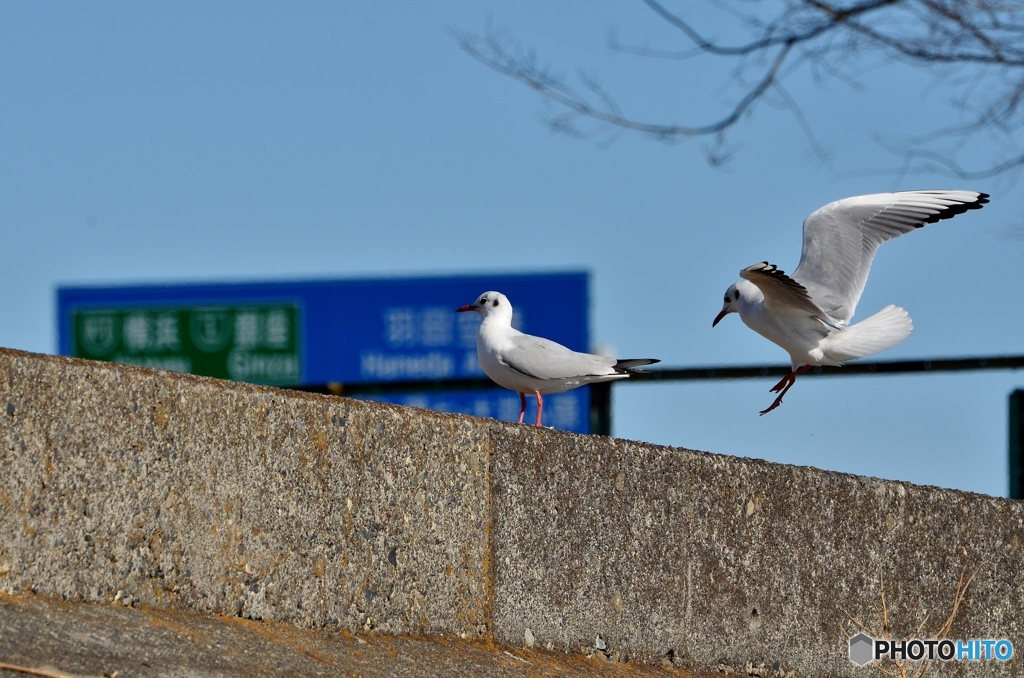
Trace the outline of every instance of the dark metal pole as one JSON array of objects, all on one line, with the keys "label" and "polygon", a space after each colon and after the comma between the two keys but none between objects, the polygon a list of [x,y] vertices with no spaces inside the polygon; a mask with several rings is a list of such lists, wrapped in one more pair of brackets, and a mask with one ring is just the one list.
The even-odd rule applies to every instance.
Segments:
[{"label": "dark metal pole", "polygon": [[1024,499],[1024,390],[1016,390],[1010,394],[1009,403],[1009,497],[1015,499]]},{"label": "dark metal pole", "polygon": [[[841,367],[829,366],[815,366],[805,376],[819,375],[824,376],[848,376],[869,374],[922,373],[1003,369],[1024,369],[1024,356],[996,356],[988,357],[863,362],[853,362]],[[665,380],[678,381],[736,379],[782,376],[791,372],[791,365],[778,365],[746,366],[716,366],[685,368],[650,368],[635,374],[623,383]]]},{"label": "dark metal pole", "polygon": [[611,415],[612,407],[612,382],[593,383],[589,386],[590,392],[590,434],[610,436],[612,428]]},{"label": "dark metal pole", "polygon": [[[841,367],[823,366],[814,367],[803,376],[849,376],[870,374],[923,373],[1009,369],[1024,369],[1024,356],[994,356],[990,357],[863,362],[854,362]],[[615,383],[631,383],[653,381],[687,381],[762,378],[786,375],[792,369],[788,364],[767,365],[647,368],[636,372],[630,378]],[[495,388],[495,384],[486,377],[457,379],[311,385],[289,387],[301,390],[345,395],[443,390],[471,390]]]}]

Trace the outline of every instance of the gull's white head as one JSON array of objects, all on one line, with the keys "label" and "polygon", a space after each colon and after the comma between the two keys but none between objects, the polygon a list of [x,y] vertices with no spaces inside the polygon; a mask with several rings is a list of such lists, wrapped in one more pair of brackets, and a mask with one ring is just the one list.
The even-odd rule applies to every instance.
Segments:
[{"label": "gull's white head", "polygon": [[759,289],[752,283],[746,280],[740,280],[729,287],[725,292],[723,306],[720,312],[715,318],[712,324],[714,328],[724,317],[730,313],[739,313],[742,306],[756,300],[759,296],[763,297]]},{"label": "gull's white head", "polygon": [[505,318],[511,323],[513,312],[511,305],[506,296],[498,292],[490,291],[479,296],[475,302],[456,309],[457,312],[475,311],[486,319],[490,317]]}]

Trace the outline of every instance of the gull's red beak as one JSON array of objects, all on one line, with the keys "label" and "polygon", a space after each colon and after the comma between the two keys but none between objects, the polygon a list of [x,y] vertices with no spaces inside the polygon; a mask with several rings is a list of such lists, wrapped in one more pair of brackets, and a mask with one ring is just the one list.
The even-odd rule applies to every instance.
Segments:
[{"label": "gull's red beak", "polygon": [[715,318],[711,326],[714,327],[728,314],[728,310],[723,309]]},{"label": "gull's red beak", "polygon": [[472,305],[464,305],[455,310],[457,311],[455,312],[461,312],[474,311],[476,306]]}]

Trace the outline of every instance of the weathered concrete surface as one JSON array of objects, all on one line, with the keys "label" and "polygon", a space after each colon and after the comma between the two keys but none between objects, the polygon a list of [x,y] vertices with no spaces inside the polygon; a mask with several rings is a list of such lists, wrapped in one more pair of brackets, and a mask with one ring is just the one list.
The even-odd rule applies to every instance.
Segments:
[{"label": "weathered concrete surface", "polygon": [[254,387],[176,374],[5,351],[0,354],[0,471],[0,587],[9,592],[28,590],[71,600],[110,601],[118,594],[152,607],[174,607],[260,619],[274,619],[308,627],[335,627],[399,633],[447,632],[472,636],[487,634],[490,609],[488,561],[488,446],[478,423],[466,418],[415,415],[397,408]]},{"label": "weathered concrete surface", "polygon": [[[1024,502],[617,440],[118,366],[0,350],[0,591],[38,593],[72,600],[129,603],[281,621],[303,627],[406,634],[450,634],[592,654],[596,644],[611,658],[658,665],[669,655],[676,666],[753,675],[866,675],[846,660],[846,638],[859,630],[850,617],[879,634],[882,581],[893,637],[931,636],[949,615],[961,570],[984,563],[957,611],[950,637],[1009,638],[1024,652],[1024,579],[1021,575]],[[1004,664],[963,663],[940,666],[940,675],[1021,675],[1016,659]]]},{"label": "weathered concrete surface", "polygon": [[[594,658],[454,639],[319,632],[300,629],[276,622],[257,622],[180,612],[68,603],[37,597],[12,597],[0,595],[0,662],[67,675],[133,677],[228,678],[271,677],[362,677],[427,678],[457,676],[481,678],[658,678],[687,678],[686,672],[634,665],[611,664],[601,655]],[[0,678],[24,678],[24,673],[0,670]]]},{"label": "weathered concrete surface", "polygon": [[[759,666],[808,675],[865,675],[847,659],[847,638],[865,629],[882,637],[881,598],[883,585],[892,638],[933,638],[950,614],[961,571],[983,564],[958,611],[949,638],[1009,638],[1024,652],[1024,543],[1024,503],[960,492],[603,438],[585,438],[515,429],[496,442],[493,454],[495,525],[495,638],[514,643],[528,626],[537,640],[572,650],[600,634],[608,646],[650,661],[671,651],[683,666],[732,668],[738,673]],[[1021,675],[1017,658],[1008,663],[946,665],[945,675]]]}]

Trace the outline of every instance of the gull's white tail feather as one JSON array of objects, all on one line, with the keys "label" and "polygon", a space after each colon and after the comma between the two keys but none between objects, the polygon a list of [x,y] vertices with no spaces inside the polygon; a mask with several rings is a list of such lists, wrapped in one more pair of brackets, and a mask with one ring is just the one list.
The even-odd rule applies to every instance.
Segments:
[{"label": "gull's white tail feather", "polygon": [[843,362],[872,355],[896,346],[909,336],[913,328],[912,321],[906,309],[893,305],[888,305],[877,313],[858,323],[830,334],[827,347],[822,347],[829,358],[838,362]]}]

